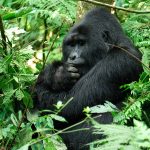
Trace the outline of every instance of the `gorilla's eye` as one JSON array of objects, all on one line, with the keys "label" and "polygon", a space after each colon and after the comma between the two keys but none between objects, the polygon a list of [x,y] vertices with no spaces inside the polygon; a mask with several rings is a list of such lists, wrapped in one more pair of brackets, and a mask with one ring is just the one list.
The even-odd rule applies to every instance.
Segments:
[{"label": "gorilla's eye", "polygon": [[83,40],[79,40],[78,43],[80,46],[84,46],[85,45],[85,41]]},{"label": "gorilla's eye", "polygon": [[76,42],[74,41],[69,41],[68,40],[67,45],[73,47],[76,45]]},{"label": "gorilla's eye", "polygon": [[75,41],[72,41],[72,43],[71,41],[69,45],[72,47],[75,47],[76,43]]},{"label": "gorilla's eye", "polygon": [[71,47],[80,46],[84,46],[86,42],[85,40],[81,39],[78,39],[74,40],[68,40],[66,43],[67,45]]}]

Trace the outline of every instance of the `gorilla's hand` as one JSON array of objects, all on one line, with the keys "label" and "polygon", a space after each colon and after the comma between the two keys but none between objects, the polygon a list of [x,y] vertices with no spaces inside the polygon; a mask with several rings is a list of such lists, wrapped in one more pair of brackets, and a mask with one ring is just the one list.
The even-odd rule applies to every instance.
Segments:
[{"label": "gorilla's hand", "polygon": [[77,81],[80,77],[80,75],[77,68],[75,67],[71,64],[65,64],[63,65],[58,67],[54,75],[54,77],[53,86],[52,86],[54,90],[63,90],[61,89],[67,90],[71,88]]}]

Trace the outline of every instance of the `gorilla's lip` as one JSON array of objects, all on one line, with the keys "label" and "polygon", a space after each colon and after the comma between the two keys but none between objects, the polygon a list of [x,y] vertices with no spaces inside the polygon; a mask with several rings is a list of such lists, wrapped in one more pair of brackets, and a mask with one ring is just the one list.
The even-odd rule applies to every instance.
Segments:
[{"label": "gorilla's lip", "polygon": [[81,65],[85,64],[85,60],[81,58],[77,58],[79,59],[73,60],[68,59],[67,62],[68,63],[74,65]]}]

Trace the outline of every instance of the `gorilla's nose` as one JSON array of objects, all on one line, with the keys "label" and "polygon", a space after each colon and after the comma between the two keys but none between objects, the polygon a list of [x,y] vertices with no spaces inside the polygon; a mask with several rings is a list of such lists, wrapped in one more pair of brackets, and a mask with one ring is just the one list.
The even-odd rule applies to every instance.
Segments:
[{"label": "gorilla's nose", "polygon": [[85,63],[85,60],[82,58],[81,57],[78,52],[72,52],[69,56],[68,61],[67,59],[67,63],[77,65],[81,65]]},{"label": "gorilla's nose", "polygon": [[78,58],[78,53],[76,52],[74,52],[70,54],[69,58],[72,62],[73,61]]}]

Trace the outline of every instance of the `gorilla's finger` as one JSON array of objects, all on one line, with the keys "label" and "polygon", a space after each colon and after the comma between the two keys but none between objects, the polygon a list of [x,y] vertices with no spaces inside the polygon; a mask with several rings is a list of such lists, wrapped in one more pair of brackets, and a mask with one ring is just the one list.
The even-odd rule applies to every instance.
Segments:
[{"label": "gorilla's finger", "polygon": [[78,73],[71,73],[71,77],[74,78],[79,78],[80,76],[80,74]]},{"label": "gorilla's finger", "polygon": [[78,69],[74,67],[71,66],[66,69],[70,72],[75,72],[73,73],[78,72]]}]

